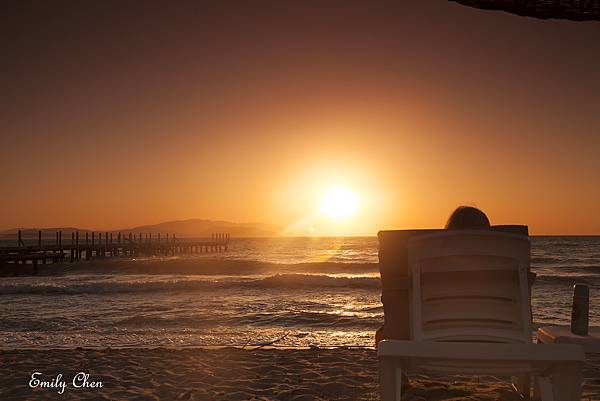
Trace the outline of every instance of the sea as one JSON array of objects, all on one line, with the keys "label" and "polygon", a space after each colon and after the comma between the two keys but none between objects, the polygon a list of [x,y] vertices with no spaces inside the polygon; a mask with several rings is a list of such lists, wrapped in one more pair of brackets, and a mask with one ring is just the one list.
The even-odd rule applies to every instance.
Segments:
[{"label": "sea", "polygon": [[[248,347],[273,346],[327,347],[336,346],[373,346],[375,330],[383,323],[383,308],[380,300],[381,288],[378,270],[378,242],[376,237],[304,238],[232,238],[227,253],[129,259],[117,258],[47,265],[40,276],[0,277],[0,349],[83,347],[135,347],[170,346],[179,347],[231,345]],[[538,273],[532,296],[534,325],[569,324],[573,284],[578,283],[588,284],[591,294],[590,325],[600,327],[600,237],[557,237],[531,237],[532,272]]]}]

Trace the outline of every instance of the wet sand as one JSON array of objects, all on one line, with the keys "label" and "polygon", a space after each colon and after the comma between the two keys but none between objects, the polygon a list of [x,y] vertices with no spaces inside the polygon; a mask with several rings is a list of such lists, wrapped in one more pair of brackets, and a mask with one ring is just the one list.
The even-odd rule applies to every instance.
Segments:
[{"label": "wet sand", "polygon": [[[81,400],[261,400],[378,400],[378,373],[375,349],[338,348],[334,349],[257,349],[222,348],[218,349],[189,348],[78,349],[24,350],[0,351],[0,400],[72,399]],[[407,400],[421,401],[462,400],[518,400],[506,379],[489,376],[455,376],[451,377],[414,375],[410,378],[412,387],[407,394]],[[583,400],[600,400],[600,354],[593,354],[586,362]],[[67,385],[63,394],[59,394],[60,387],[48,388],[29,388],[29,381],[33,372],[42,372],[37,378],[50,382],[60,373]],[[102,381],[102,387],[74,388],[72,381],[77,372],[89,373],[88,383]]]}]

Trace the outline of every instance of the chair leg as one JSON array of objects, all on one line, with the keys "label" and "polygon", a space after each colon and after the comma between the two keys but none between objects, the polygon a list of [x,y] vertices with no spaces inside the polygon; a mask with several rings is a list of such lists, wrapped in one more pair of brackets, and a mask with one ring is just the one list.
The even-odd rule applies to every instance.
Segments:
[{"label": "chair leg", "polygon": [[533,393],[532,397],[533,401],[541,401],[541,394],[539,380],[540,379],[538,376],[534,376],[533,379]]},{"label": "chair leg", "polygon": [[539,377],[537,378],[538,382],[538,387],[540,395],[540,399],[543,401],[555,401],[555,399],[553,395],[553,390],[551,382],[549,377],[543,376],[545,377]]},{"label": "chair leg", "polygon": [[531,379],[530,375],[523,375],[511,378],[513,379],[512,383],[513,387],[520,396],[525,400],[531,400]]},{"label": "chair leg", "polygon": [[554,369],[552,377],[552,382],[554,401],[579,401],[581,397],[582,369],[582,363],[564,363],[556,366]]},{"label": "chair leg", "polygon": [[402,371],[397,362],[390,358],[380,358],[379,364],[380,366],[380,391],[381,401],[401,401]]},{"label": "chair leg", "polygon": [[397,366],[395,370],[396,378],[396,401],[401,401],[402,395],[402,379],[403,373],[401,367]]}]

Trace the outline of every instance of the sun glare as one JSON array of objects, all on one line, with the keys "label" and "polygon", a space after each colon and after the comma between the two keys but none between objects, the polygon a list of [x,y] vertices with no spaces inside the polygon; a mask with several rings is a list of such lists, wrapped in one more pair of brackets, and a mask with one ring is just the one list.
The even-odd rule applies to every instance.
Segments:
[{"label": "sun glare", "polygon": [[338,220],[344,219],[352,216],[358,208],[358,198],[353,192],[341,186],[337,186],[330,189],[326,192],[322,200],[320,209],[321,213],[331,218]]}]

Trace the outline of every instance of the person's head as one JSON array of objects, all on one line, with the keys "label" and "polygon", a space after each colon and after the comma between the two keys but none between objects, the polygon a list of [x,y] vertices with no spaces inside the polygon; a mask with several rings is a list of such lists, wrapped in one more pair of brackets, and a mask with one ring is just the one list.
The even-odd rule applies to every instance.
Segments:
[{"label": "person's head", "polygon": [[484,229],[490,227],[490,223],[488,218],[485,213],[475,207],[465,206],[458,206],[450,216],[446,224],[446,229]]}]

